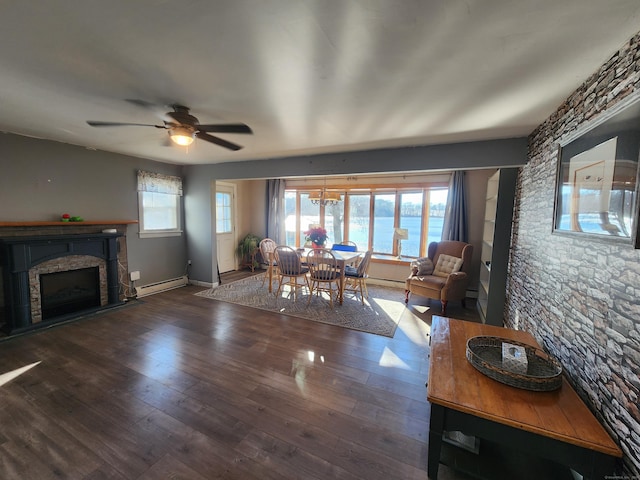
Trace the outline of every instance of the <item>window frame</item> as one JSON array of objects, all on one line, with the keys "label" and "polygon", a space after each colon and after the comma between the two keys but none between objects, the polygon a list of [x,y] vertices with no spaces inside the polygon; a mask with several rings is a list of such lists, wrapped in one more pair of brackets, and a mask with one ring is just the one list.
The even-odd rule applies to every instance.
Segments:
[{"label": "window frame", "polygon": [[[183,234],[182,223],[182,203],[180,199],[183,193],[182,186],[182,178],[180,177],[142,170],[137,170],[137,177],[138,209],[138,225],[139,229],[138,233],[140,238],[154,238],[180,236]],[[158,195],[166,195],[174,200],[174,205],[166,208],[171,209],[176,221],[175,227],[167,228],[147,228],[145,225],[145,194]]]},{"label": "window frame", "polygon": [[[350,195],[369,195],[369,214],[368,243],[364,248],[369,249],[373,248],[375,216],[375,195],[380,194],[388,194],[395,195],[394,215],[393,224],[394,228],[399,226],[401,214],[400,200],[403,194],[422,193],[421,233],[419,241],[419,253],[418,257],[404,254],[402,258],[411,259],[427,255],[429,234],[431,195],[435,191],[449,190],[449,185],[442,182],[435,182],[429,185],[419,184],[397,186],[391,185],[352,188],[344,187],[331,187],[331,191],[337,191],[343,196],[344,208],[343,228],[344,232],[344,241],[350,240],[349,231],[350,216],[351,210]],[[298,242],[301,237],[300,212],[300,195],[308,194],[316,188],[294,186],[286,187],[286,191],[295,193],[296,205],[296,231],[294,235],[296,239],[296,248],[301,246]],[[392,252],[373,252],[379,257],[393,258],[398,255],[397,242],[392,242]],[[325,206],[320,206],[320,223],[325,229]]]},{"label": "window frame", "polygon": [[172,237],[182,235],[183,231],[181,227],[182,223],[180,195],[161,193],[175,198],[176,228],[164,229],[146,229],[144,222],[144,194],[149,193],[160,193],[158,192],[150,192],[138,191],[139,223],[139,238],[149,238]]}]

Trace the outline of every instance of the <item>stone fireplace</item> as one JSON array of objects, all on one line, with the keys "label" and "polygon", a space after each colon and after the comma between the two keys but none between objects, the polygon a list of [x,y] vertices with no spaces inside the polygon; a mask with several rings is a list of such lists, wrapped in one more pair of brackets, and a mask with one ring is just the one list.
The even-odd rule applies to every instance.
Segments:
[{"label": "stone fireplace", "polygon": [[[4,305],[3,330],[9,334],[23,332],[124,303],[124,295],[120,293],[119,279],[123,268],[126,276],[126,243],[123,228],[96,233],[81,233],[89,229],[86,224],[75,230],[71,227],[54,235],[47,234],[47,229],[38,229],[39,235],[0,236],[0,265],[2,281],[0,303]],[[4,229],[0,228],[0,234],[4,234]]]},{"label": "stone fireplace", "polygon": [[64,257],[50,260],[29,270],[29,282],[31,313],[31,320],[33,324],[59,316],[94,307],[99,307],[108,305],[106,264],[104,260],[86,255],[71,255]]}]

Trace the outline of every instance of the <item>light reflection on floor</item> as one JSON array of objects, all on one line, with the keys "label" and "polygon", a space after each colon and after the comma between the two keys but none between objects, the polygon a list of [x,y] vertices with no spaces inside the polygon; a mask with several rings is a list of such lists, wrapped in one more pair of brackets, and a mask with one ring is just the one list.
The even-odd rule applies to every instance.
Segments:
[{"label": "light reflection on floor", "polygon": [[[411,345],[417,346],[424,351],[424,359],[428,358],[430,325],[430,320],[431,314],[429,306],[413,305],[406,306],[404,302],[400,302],[402,306],[403,310],[398,321],[398,326],[393,339],[389,344],[385,346],[379,360],[379,365],[388,368],[421,372],[425,366],[425,362],[421,360],[420,364],[416,364],[415,361],[410,364],[403,360],[403,350],[407,348]],[[415,357],[415,352],[410,355]]]},{"label": "light reflection on floor", "polygon": [[[411,306],[406,308],[401,317],[396,335],[403,334],[416,345],[426,347],[428,346],[428,336],[430,332],[430,325],[415,313],[419,313],[428,315],[429,307],[416,306]],[[417,308],[421,309],[416,312],[413,310]]]},{"label": "light reflection on floor", "polygon": [[384,347],[384,350],[379,361],[379,365],[384,367],[397,368],[405,370],[411,370],[411,367],[407,364],[397,355],[393,351],[387,347]]},{"label": "light reflection on floor", "polygon": [[41,361],[39,361],[25,366],[5,373],[0,375],[0,386],[5,384],[24,373],[41,363]]},{"label": "light reflection on floor", "polygon": [[[301,358],[297,358],[292,360],[291,372],[290,373],[293,378],[300,392],[304,395],[306,395],[306,371],[308,364],[316,364],[316,353],[312,350],[307,350],[305,359],[304,352],[301,352]],[[318,363],[323,364],[325,363],[324,355],[318,355]]]},{"label": "light reflection on floor", "polygon": [[161,381],[171,377],[181,360],[178,348],[180,344],[179,340],[169,335],[161,334],[153,337],[147,344],[147,349],[144,364],[140,372],[151,378]]}]

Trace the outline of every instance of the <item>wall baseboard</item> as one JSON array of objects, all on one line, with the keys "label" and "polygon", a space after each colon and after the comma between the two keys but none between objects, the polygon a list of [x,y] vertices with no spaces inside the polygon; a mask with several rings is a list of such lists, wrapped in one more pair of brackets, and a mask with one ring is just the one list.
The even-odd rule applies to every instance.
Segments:
[{"label": "wall baseboard", "polygon": [[381,279],[369,277],[367,279],[367,283],[376,285],[385,286],[393,288],[404,289],[405,287],[405,282],[401,281]]},{"label": "wall baseboard", "polygon": [[218,282],[213,283],[209,282],[205,282],[196,280],[189,280],[189,284],[191,285],[203,287],[208,288],[213,288],[218,286]]},{"label": "wall baseboard", "polygon": [[185,274],[185,276],[154,283],[149,285],[139,286],[135,288],[136,297],[138,298],[158,293],[177,288],[185,286],[189,283],[188,277]]}]

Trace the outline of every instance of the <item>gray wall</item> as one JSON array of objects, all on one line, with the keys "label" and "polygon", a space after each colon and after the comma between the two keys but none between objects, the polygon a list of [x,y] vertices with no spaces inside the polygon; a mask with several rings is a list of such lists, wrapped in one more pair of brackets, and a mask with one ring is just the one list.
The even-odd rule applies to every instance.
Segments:
[{"label": "gray wall", "polygon": [[[187,196],[188,254],[191,258],[203,258],[203,265],[194,265],[191,270],[193,280],[210,283],[216,281],[215,253],[205,252],[207,248],[216,250],[210,225],[205,225],[203,215],[205,211],[212,214],[210,202],[212,186],[216,180],[299,177],[319,175],[329,175],[462,169],[466,170],[496,168],[505,166],[519,166],[525,164],[527,159],[527,143],[525,138],[510,139],[445,145],[387,149],[264,160],[236,162],[199,166],[189,166],[184,169],[189,191]],[[481,174],[482,184],[473,186],[473,191],[479,193],[483,203],[486,189],[486,174]],[[212,266],[207,272],[206,267],[210,261]],[[192,190],[192,186],[197,186],[197,191]],[[191,209],[203,210],[196,212]]]},{"label": "gray wall", "polygon": [[640,478],[640,271],[640,251],[631,246],[589,238],[551,234],[552,227],[557,163],[558,141],[582,127],[587,121],[596,119],[627,95],[640,95],[640,34],[627,44],[590,78],[543,124],[530,137],[531,160],[521,169],[518,183],[507,304],[507,325],[530,331],[555,356],[560,359],[569,379],[621,446],[625,456],[627,478]]},{"label": "gray wall", "polygon": [[212,192],[214,188],[215,182],[210,173],[208,166],[193,166],[185,169],[185,194],[184,198],[185,214],[185,223],[187,227],[187,257],[193,261],[189,271],[190,279],[208,283],[213,283],[217,281],[217,262],[214,263],[216,245],[214,239],[214,213]]},{"label": "gray wall", "polygon": [[[181,167],[137,158],[90,150],[84,148],[50,141],[34,139],[10,134],[1,134],[0,139],[0,221],[57,221],[62,213],[81,216],[86,220],[138,220],[138,206],[136,186],[136,171],[142,169],[172,175],[181,175]],[[185,235],[178,237],[139,239],[137,224],[127,227],[127,251],[130,271],[137,270],[141,271],[141,280],[137,284],[142,285],[182,275],[185,269],[186,249]]]},{"label": "gray wall", "polygon": [[[281,178],[293,176],[379,172],[441,170],[521,165],[526,161],[526,138],[447,145],[391,149],[209,165],[182,167],[138,158],[91,150],[71,145],[3,133],[0,137],[0,201],[4,208],[0,216],[0,221],[24,221],[57,220],[63,212],[81,216],[87,220],[138,220],[138,207],[136,185],[136,170],[143,169],[166,174],[184,176],[183,219],[185,235],[177,237],[139,239],[137,225],[128,226],[127,233],[129,271],[139,270],[142,276],[136,285],[143,285],[179,276],[187,271],[186,260],[191,259],[193,263],[188,272],[192,280],[210,283],[217,281],[213,224],[212,189],[216,180],[263,178]],[[260,205],[255,211],[256,215],[264,215],[264,206]],[[252,199],[265,194],[252,191]],[[263,220],[251,223],[265,225]]]}]

